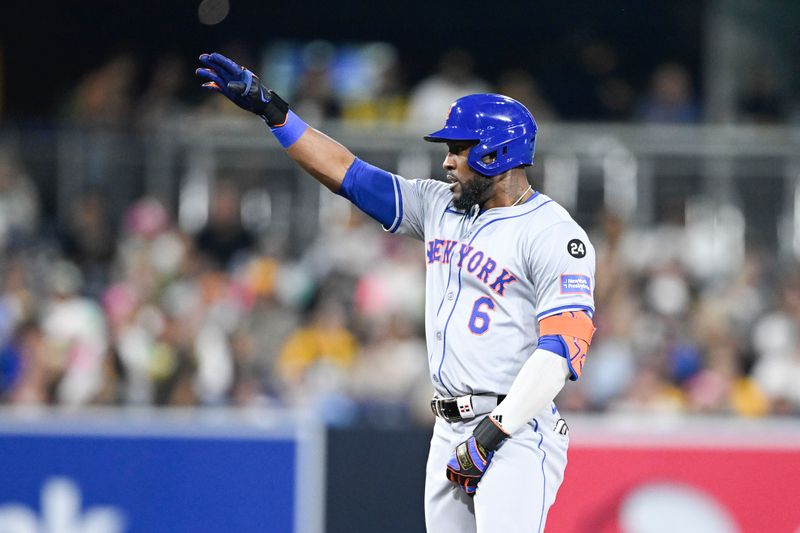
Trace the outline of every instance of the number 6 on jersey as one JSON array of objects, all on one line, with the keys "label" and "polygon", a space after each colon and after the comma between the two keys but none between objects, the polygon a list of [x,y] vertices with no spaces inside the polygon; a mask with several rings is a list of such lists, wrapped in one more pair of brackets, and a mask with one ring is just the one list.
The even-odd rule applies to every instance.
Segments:
[{"label": "number 6 on jersey", "polygon": [[[479,298],[475,301],[468,325],[471,332],[477,335],[483,335],[488,329],[490,325],[490,318],[487,312],[494,309],[496,304],[490,297],[483,296]],[[486,310],[481,309],[485,306]]]}]

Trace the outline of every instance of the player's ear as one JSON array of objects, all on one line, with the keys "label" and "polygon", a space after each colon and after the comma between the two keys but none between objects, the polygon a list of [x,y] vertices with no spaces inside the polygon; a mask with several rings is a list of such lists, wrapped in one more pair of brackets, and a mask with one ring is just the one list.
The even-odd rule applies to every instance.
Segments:
[{"label": "player's ear", "polygon": [[481,158],[481,161],[485,164],[491,164],[495,162],[497,158],[497,153],[496,151],[485,155]]}]

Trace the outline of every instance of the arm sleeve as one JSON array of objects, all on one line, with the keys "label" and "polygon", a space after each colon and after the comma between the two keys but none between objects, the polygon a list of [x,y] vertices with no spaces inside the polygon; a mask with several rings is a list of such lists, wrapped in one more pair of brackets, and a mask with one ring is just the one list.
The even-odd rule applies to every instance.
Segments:
[{"label": "arm sleeve", "polygon": [[430,204],[440,201],[446,202],[447,185],[435,180],[409,180],[376,167],[356,158],[345,175],[339,194],[349,200],[367,214],[382,224],[385,231],[408,235],[418,239],[424,239],[425,214],[431,209]]},{"label": "arm sleeve", "polygon": [[349,200],[367,214],[382,224],[386,230],[392,232],[396,230],[403,213],[402,196],[398,193],[397,176],[360,160],[356,158],[346,173],[340,189],[339,194]]},{"label": "arm sleeve", "polygon": [[499,424],[504,432],[511,435],[536,416],[543,408],[549,404],[562,389],[570,372],[565,358],[538,347],[525,363],[513,382],[506,398],[492,411],[491,415]]},{"label": "arm sleeve", "polygon": [[591,341],[596,330],[590,317],[583,311],[565,311],[561,314],[547,316],[539,322],[539,336],[538,347],[548,350],[565,358],[571,373],[570,379],[577,380],[581,376]]},{"label": "arm sleeve", "polygon": [[584,311],[592,318],[594,311],[594,302],[593,298],[595,267],[595,252],[585,232],[573,220],[558,223],[546,229],[533,240],[529,275],[533,282],[535,290],[537,320],[567,311]]}]

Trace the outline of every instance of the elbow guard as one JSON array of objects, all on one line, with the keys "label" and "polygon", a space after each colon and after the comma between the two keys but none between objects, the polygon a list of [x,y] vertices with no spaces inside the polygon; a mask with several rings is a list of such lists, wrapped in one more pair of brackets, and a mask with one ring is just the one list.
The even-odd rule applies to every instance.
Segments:
[{"label": "elbow guard", "polygon": [[539,321],[540,333],[538,347],[554,352],[566,358],[571,374],[570,380],[576,380],[580,377],[589,346],[596,329],[593,325],[591,318],[584,312],[570,311],[547,317]]}]

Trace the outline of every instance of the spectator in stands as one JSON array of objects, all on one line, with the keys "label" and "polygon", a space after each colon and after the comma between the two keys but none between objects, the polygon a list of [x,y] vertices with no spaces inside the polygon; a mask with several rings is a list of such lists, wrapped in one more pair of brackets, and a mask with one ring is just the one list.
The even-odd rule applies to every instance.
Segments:
[{"label": "spectator in stands", "polygon": [[752,340],[757,356],[754,371],[754,378],[769,399],[772,412],[776,414],[800,414],[800,389],[798,385],[800,377],[800,305],[800,278],[795,274],[790,274],[780,286],[779,308],[762,316],[754,327]]},{"label": "spectator in stands", "polygon": [[132,283],[135,291],[146,299],[152,296],[157,289],[178,275],[188,253],[190,239],[175,226],[163,204],[154,198],[142,198],[127,210],[123,220],[124,232],[117,248],[115,269],[121,281]]},{"label": "spectator in stands", "polygon": [[332,46],[328,43],[318,41],[311,43],[305,47],[304,54],[305,60],[304,69],[297,83],[292,99],[292,106],[298,114],[308,117],[315,122],[322,122],[327,119],[333,119],[341,117],[341,106],[332,84],[331,71],[334,52]]},{"label": "spectator in stands", "polygon": [[153,69],[149,84],[143,95],[139,99],[136,105],[135,119],[140,128],[146,131],[155,129],[170,119],[180,116],[183,112],[182,92],[186,81],[184,60],[178,54],[168,54],[160,57]]},{"label": "spectator in stands", "polygon": [[174,335],[177,319],[171,315],[171,302],[167,297],[171,289],[180,281],[190,245],[189,239],[175,228],[162,204],[151,198],[143,198],[134,204],[126,213],[123,220],[124,231],[118,247],[114,266],[115,280],[104,292],[102,300],[110,331],[114,355],[118,366],[117,373],[121,382],[115,394],[126,404],[167,403],[177,376],[181,370],[188,343]]},{"label": "spectator in stands", "polygon": [[35,237],[38,224],[39,208],[39,202],[38,193],[33,182],[22,167],[17,158],[11,150],[6,148],[0,148],[0,249],[22,245]]},{"label": "spectator in stands", "polygon": [[547,95],[561,117],[567,120],[601,120],[612,121],[627,120],[630,116],[635,95],[625,71],[625,57],[621,49],[609,41],[578,33],[574,36],[565,38],[557,51],[558,61],[543,63],[537,71],[537,79],[543,82],[543,87],[547,89]]},{"label": "spectator in stands", "polygon": [[535,79],[529,72],[523,69],[515,68],[517,69],[508,69],[501,73],[497,83],[497,92],[515,99],[520,102],[528,108],[534,116],[537,122],[542,122],[553,121],[558,117],[548,101],[545,100]]},{"label": "spectator in stands", "polygon": [[450,49],[445,52],[440,61],[438,71],[418,83],[412,90],[410,95],[408,121],[415,129],[424,130],[429,130],[439,126],[442,119],[442,109],[448,109],[449,105],[460,97],[468,94],[489,92],[489,85],[483,80],[477,77],[474,72],[474,60],[467,50],[459,49]]},{"label": "spectator in stands", "polygon": [[305,116],[309,116],[317,122],[322,122],[328,119],[335,119],[340,117],[342,112],[339,102],[332,89],[329,68],[327,64],[321,63],[309,65],[299,80],[294,94],[297,102],[292,106]]},{"label": "spectator in stands", "polygon": [[286,288],[299,285],[297,275],[301,269],[287,263],[282,264],[274,258],[259,256],[252,259],[239,271],[236,283],[252,299],[247,312],[237,326],[232,342],[236,371],[233,395],[234,403],[243,404],[279,399],[281,392],[281,383],[276,367],[282,349],[288,338],[300,327],[300,318],[293,298],[300,295],[292,292],[280,292]]},{"label": "spectator in stands", "polygon": [[343,107],[343,118],[348,121],[363,123],[393,123],[400,124],[406,121],[408,103],[406,83],[396,53],[392,50],[385,51],[386,57],[384,57],[379,66],[379,72],[374,86],[370,88],[371,95],[348,102]]},{"label": "spectator in stands", "polygon": [[50,297],[43,310],[41,326],[47,348],[44,352],[46,368],[59,376],[54,395],[59,403],[71,406],[85,405],[92,402],[102,386],[103,364],[108,348],[108,338],[104,314],[96,301],[80,296],[83,280],[80,269],[72,263],[61,260],[51,266],[49,280]]},{"label": "spectator in stands", "polygon": [[125,126],[129,124],[134,108],[134,91],[137,86],[134,82],[138,67],[136,58],[130,53],[121,53],[114,56],[106,63],[85,75],[78,83],[69,114],[74,121],[86,125],[109,126]]},{"label": "spectator in stands", "polygon": [[699,122],[701,118],[700,109],[693,92],[692,79],[686,67],[677,63],[666,63],[657,67],[651,78],[650,87],[640,103],[637,112],[637,119],[642,122],[663,124],[668,123],[678,123],[689,124]]},{"label": "spectator in stands", "polygon": [[250,231],[243,227],[241,219],[240,192],[236,185],[229,181],[222,181],[215,187],[212,195],[208,221],[206,225],[195,237],[195,244],[198,250],[215,264],[224,269],[230,268],[239,254],[246,254],[252,251],[256,244],[256,238]]},{"label": "spectator in stands", "polygon": [[[112,212],[122,212],[133,195],[133,189],[138,178],[134,165],[130,165],[130,155],[135,152],[137,139],[128,134],[132,125],[136,124],[136,111],[138,59],[133,53],[123,52],[115,55],[108,61],[86,75],[80,80],[65,114],[69,122],[76,126],[64,139],[64,148],[70,151],[70,163],[61,175],[73,182],[83,184],[84,188],[102,189],[104,202]],[[95,279],[88,279],[91,285]]]},{"label": "spectator in stands", "polygon": [[750,70],[746,90],[741,96],[738,103],[738,111],[739,119],[743,122],[758,124],[778,124],[785,121],[787,114],[787,103],[780,91],[776,74],[768,67],[763,65]]},{"label": "spectator in stands", "polygon": [[347,326],[348,315],[344,306],[333,297],[324,297],[312,311],[311,319],[305,326],[298,329],[288,338],[283,346],[278,360],[277,371],[281,380],[285,399],[290,403],[301,404],[313,401],[312,396],[338,395],[346,389],[348,373],[355,363],[358,349],[358,342]]},{"label": "spectator in stands", "polygon": [[402,420],[415,410],[416,406],[421,405],[427,408],[430,390],[426,382],[428,372],[425,341],[415,329],[414,323],[405,315],[398,313],[391,316],[388,321],[374,324],[365,344],[361,349],[352,370],[349,374],[349,391],[357,401],[360,400],[366,413],[377,415],[384,421],[394,414],[395,419]]},{"label": "spectator in stands", "polygon": [[614,121],[629,120],[634,102],[634,91],[623,72],[624,60],[621,50],[610,42],[598,39],[587,42],[580,50],[580,64],[589,89],[588,101],[595,107],[589,118],[607,121]]},{"label": "spectator in stands", "polygon": [[61,250],[65,257],[80,268],[86,293],[97,298],[108,281],[109,268],[114,256],[116,244],[114,227],[108,211],[106,197],[98,190],[90,190],[78,197],[72,205],[67,223],[59,232]]},{"label": "spectator in stands", "polygon": [[0,400],[14,405],[45,405],[56,403],[55,390],[60,374],[47,364],[46,346],[41,328],[35,321],[29,321],[21,324],[0,351]]}]

